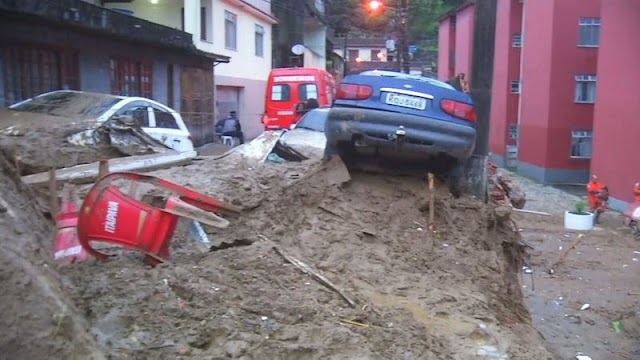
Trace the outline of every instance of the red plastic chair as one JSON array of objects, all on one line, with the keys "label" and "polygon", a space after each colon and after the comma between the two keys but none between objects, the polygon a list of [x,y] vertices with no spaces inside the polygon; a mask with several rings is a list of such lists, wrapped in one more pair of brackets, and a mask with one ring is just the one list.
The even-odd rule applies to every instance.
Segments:
[{"label": "red plastic chair", "polygon": [[[85,199],[79,212],[77,229],[79,242],[88,253],[100,259],[106,259],[110,256],[91,248],[90,242],[97,241],[112,243],[136,249],[145,253],[147,260],[154,264],[162,262],[170,256],[169,245],[176,228],[179,217],[190,218],[215,227],[224,228],[230,225],[228,221],[216,215],[216,213],[233,215],[240,213],[240,208],[166,180],[142,174],[120,172],[107,175],[99,180],[90,191]],[[128,196],[112,183],[121,179],[151,184],[177,195],[168,198],[164,208],[156,207]]]}]

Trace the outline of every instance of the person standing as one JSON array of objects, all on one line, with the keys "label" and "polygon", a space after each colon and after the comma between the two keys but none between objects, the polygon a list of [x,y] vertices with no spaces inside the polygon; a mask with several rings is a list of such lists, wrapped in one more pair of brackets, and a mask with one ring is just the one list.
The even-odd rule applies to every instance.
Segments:
[{"label": "person standing", "polygon": [[592,175],[591,179],[587,186],[587,191],[589,199],[589,206],[591,210],[595,215],[595,223],[598,223],[600,215],[605,212],[609,194],[607,186],[600,182],[596,175]]}]

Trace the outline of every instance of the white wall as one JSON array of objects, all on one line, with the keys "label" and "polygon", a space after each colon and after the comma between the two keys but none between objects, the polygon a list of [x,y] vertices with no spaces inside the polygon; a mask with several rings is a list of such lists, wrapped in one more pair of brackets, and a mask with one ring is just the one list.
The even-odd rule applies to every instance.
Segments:
[{"label": "white wall", "polygon": [[105,7],[113,9],[114,8],[120,8],[134,11],[133,16],[137,17],[156,23],[178,29],[181,27],[180,9],[183,7],[183,0],[157,0],[159,4],[153,4],[148,0],[136,0],[131,3],[106,3]]},{"label": "white wall", "polygon": [[[272,64],[272,25],[250,13],[221,0],[214,0],[214,12],[213,16],[214,30],[213,52],[217,54],[231,56],[231,63],[217,65],[215,71],[216,75],[243,78],[254,80],[267,80]],[[225,10],[229,11],[237,15],[237,50],[225,49]],[[255,55],[255,24],[260,25],[264,28],[265,32],[263,36],[264,46],[264,54],[261,58]]]},{"label": "white wall", "polygon": [[304,55],[304,67],[326,69],[326,27],[322,26],[312,28],[306,27],[303,36],[303,42],[306,49]]}]

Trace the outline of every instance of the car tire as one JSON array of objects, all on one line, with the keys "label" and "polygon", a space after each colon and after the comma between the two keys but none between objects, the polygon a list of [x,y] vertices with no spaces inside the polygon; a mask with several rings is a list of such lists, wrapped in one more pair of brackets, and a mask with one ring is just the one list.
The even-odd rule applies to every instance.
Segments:
[{"label": "car tire", "polygon": [[465,163],[457,163],[449,173],[449,190],[454,198],[460,198],[467,190],[467,183],[465,167]]}]

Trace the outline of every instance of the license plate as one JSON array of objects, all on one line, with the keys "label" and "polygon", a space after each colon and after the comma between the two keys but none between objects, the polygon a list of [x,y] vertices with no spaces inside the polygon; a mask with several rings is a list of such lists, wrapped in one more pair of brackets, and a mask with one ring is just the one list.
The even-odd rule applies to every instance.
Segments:
[{"label": "license plate", "polygon": [[426,110],[427,100],[422,98],[392,93],[387,93],[385,101],[387,104],[397,106],[416,109],[421,110]]}]

